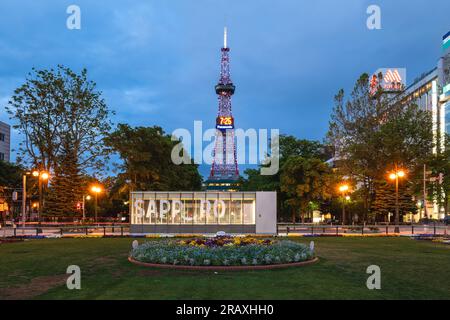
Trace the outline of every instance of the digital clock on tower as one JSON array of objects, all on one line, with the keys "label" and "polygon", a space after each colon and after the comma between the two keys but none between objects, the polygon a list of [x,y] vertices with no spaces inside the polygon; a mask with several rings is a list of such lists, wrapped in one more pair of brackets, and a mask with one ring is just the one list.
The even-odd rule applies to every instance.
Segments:
[{"label": "digital clock on tower", "polygon": [[216,120],[216,128],[219,129],[233,129],[234,127],[234,118],[230,116],[218,116]]}]

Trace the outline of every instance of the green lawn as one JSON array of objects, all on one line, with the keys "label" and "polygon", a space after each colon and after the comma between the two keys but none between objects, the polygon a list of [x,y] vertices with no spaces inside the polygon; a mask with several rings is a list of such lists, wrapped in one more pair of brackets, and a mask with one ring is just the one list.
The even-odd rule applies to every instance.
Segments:
[{"label": "green lawn", "polygon": [[[126,258],[133,239],[92,239],[47,239],[0,245],[0,298],[39,299],[450,299],[450,246],[426,241],[416,241],[404,238],[314,238],[320,262],[305,267],[266,271],[230,272],[201,272],[158,270],[139,267],[128,262]],[[371,290],[366,289],[366,267],[373,264],[380,265],[382,274],[382,290]],[[67,265],[80,265],[82,276],[82,290],[68,290],[65,285]],[[310,242],[310,238],[299,238],[300,242]]]}]

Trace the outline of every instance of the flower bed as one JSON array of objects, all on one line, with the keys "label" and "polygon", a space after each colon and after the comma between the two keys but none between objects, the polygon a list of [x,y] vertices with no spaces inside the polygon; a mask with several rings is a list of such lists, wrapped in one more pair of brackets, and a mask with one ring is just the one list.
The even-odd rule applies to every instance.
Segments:
[{"label": "flower bed", "polygon": [[134,248],[130,254],[130,260],[148,264],[161,265],[200,267],[246,267],[259,266],[282,265],[298,263],[313,260],[315,254],[306,245],[287,240],[282,240],[260,239],[245,237],[238,237],[234,238],[228,237],[217,237],[215,238],[197,238],[185,240],[170,240],[148,241]]}]

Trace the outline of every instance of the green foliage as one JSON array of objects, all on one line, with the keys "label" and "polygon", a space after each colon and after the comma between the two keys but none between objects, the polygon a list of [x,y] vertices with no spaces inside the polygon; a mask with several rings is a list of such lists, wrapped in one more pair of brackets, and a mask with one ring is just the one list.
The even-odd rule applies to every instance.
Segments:
[{"label": "green foliage", "polygon": [[[388,213],[395,213],[395,183],[388,183],[384,181],[377,181],[375,184],[375,198],[372,205],[372,211],[377,217],[377,221],[388,221]],[[405,183],[399,183],[399,211],[400,215],[404,215],[410,213],[416,213],[417,209],[416,204],[413,200],[413,196],[410,187]]]},{"label": "green foliage", "polygon": [[180,141],[172,141],[170,135],[165,134],[162,128],[158,127],[139,127],[133,128],[125,124],[119,124],[116,130],[110,134],[106,140],[107,146],[114,152],[118,153],[123,163],[116,165],[116,169],[120,171],[116,180],[116,185],[111,188],[118,195],[127,193],[131,190],[135,190],[144,191],[148,190],[159,191],[182,190],[200,190],[202,181],[198,169],[198,165],[192,164],[187,164],[175,165],[171,159],[171,154],[173,147]]},{"label": "green foliage", "polygon": [[327,200],[332,197],[333,180],[331,168],[325,163],[319,159],[312,158],[310,159],[297,156],[289,158],[282,169],[281,180],[281,191],[285,192],[287,197],[286,203],[292,208],[293,212],[300,210],[302,221],[304,221],[304,216],[311,202]]},{"label": "green foliage", "polygon": [[104,168],[104,156],[106,156],[106,150],[102,142],[105,135],[109,132],[111,125],[109,118],[110,112],[103,99],[100,92],[96,90],[96,84],[87,78],[87,70],[83,69],[79,74],[66,67],[58,65],[56,69],[42,70],[32,69],[23,85],[16,89],[6,108],[11,117],[17,122],[13,127],[23,135],[24,139],[20,144],[19,151],[19,158],[31,166],[49,171],[57,168],[66,136],[70,135],[73,150],[81,169],[99,169]]},{"label": "green foliage", "polygon": [[291,157],[315,158],[323,160],[329,159],[331,155],[329,148],[317,141],[313,141],[302,139],[297,139],[296,137],[288,135],[280,135],[279,140],[279,165],[280,169],[278,173],[274,175],[260,175],[260,169],[248,169],[245,171],[246,179],[243,179],[242,184],[242,190],[247,191],[277,191],[277,205],[279,217],[285,217],[292,216],[293,212],[293,208],[289,205],[288,196],[281,188],[281,183],[280,179],[285,164]]},{"label": "green foliage", "polygon": [[58,215],[73,214],[76,202],[80,201],[81,184],[80,176],[88,170],[95,173],[104,170],[108,152],[102,140],[112,127],[109,118],[110,112],[94,82],[88,79],[86,68],[78,74],[66,67],[58,65],[56,69],[42,70],[32,69],[24,84],[15,90],[13,95],[6,108],[11,117],[17,122],[13,127],[18,130],[24,138],[19,147],[19,160],[26,163],[29,167],[50,172],[53,178],[50,182],[52,192],[49,196],[47,215]]},{"label": "green foliage", "polygon": [[[21,166],[17,165],[4,161],[0,160],[0,203],[5,202],[7,203],[9,208],[12,209],[12,194],[14,189],[18,189],[21,187],[23,170]],[[1,220],[1,214],[0,217]]]},{"label": "green foliage", "polygon": [[432,124],[430,112],[421,110],[417,106],[403,101],[393,104],[393,101],[388,99],[387,95],[379,94],[374,98],[369,93],[369,79],[367,74],[363,74],[357,81],[349,99],[345,100],[344,90],[340,90],[335,97],[335,106],[332,113],[328,135],[328,141],[335,147],[336,153],[335,158],[338,172],[342,175],[354,180],[359,188],[367,216],[372,205],[372,201],[376,198],[376,181],[385,180],[387,172],[399,167],[407,171],[411,184],[419,184],[421,180],[414,180],[416,174],[432,149]]},{"label": "green foliage", "polygon": [[428,182],[428,192],[429,200],[435,199],[439,205],[443,208],[446,215],[448,214],[449,201],[450,193],[450,135],[445,133],[445,143],[436,154],[432,154],[428,161],[428,169],[430,169],[434,178],[432,181]]},{"label": "green foliage", "polygon": [[0,160],[0,187],[15,188],[20,187],[22,182],[22,180],[23,168],[20,166],[15,164]]},{"label": "green foliage", "polygon": [[58,156],[58,161],[59,165],[55,168],[50,189],[48,198],[45,204],[45,215],[52,216],[79,216],[80,212],[76,209],[77,203],[81,203],[84,190],[83,182],[79,166],[76,155],[71,143],[69,143],[69,137],[66,137],[63,143],[61,155]]}]

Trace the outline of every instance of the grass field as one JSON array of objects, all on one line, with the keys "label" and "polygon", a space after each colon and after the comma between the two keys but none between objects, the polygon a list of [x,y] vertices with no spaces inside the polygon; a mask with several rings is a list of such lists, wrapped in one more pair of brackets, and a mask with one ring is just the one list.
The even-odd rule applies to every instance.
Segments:
[{"label": "grass field", "polygon": [[[404,238],[314,238],[320,262],[305,267],[266,271],[226,272],[200,272],[147,269],[130,264],[126,259],[133,239],[92,239],[56,239],[36,240],[0,245],[0,299],[433,299],[450,299],[450,246],[426,241],[416,241]],[[381,266],[381,290],[367,290],[366,285],[366,268],[373,264]],[[65,269],[70,265],[78,265],[81,269],[81,290],[67,290]],[[312,239],[299,238],[300,242],[308,242]]]}]

